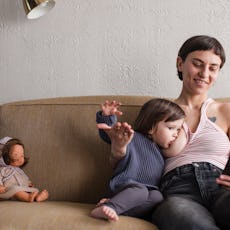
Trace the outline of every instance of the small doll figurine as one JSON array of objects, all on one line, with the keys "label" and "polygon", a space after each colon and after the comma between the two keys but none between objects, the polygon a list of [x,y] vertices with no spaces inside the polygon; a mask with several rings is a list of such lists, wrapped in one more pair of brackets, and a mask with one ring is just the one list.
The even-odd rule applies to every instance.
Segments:
[{"label": "small doll figurine", "polygon": [[31,202],[35,201],[39,202],[47,200],[49,196],[48,191],[46,190],[39,191],[38,189],[34,187],[28,177],[22,169],[28,162],[28,158],[25,157],[24,152],[24,145],[19,139],[6,137],[0,140],[0,147],[2,151],[2,155],[0,158],[0,200],[7,200],[11,199],[16,200],[27,202]]}]

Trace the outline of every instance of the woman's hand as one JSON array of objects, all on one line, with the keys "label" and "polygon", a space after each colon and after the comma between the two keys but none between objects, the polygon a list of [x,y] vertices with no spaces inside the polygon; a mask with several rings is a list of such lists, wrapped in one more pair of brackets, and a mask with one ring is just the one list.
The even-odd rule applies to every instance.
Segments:
[{"label": "woman's hand", "polygon": [[222,185],[228,188],[229,190],[230,188],[230,176],[228,175],[221,174],[219,178],[216,179],[216,183],[220,185]]}]

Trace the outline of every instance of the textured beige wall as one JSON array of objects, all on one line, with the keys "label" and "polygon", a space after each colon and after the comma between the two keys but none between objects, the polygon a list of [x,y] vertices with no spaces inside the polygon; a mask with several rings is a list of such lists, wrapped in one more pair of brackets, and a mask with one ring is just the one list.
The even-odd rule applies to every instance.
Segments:
[{"label": "textured beige wall", "polygon": [[124,0],[56,0],[56,6],[50,13],[39,19],[33,20],[26,19],[21,0],[0,0],[0,104],[2,103],[20,100],[63,96],[119,94],[130,95],[147,95],[176,97],[180,91],[181,83],[177,78],[175,64],[177,52],[184,40],[193,35],[204,34],[214,36],[220,40],[226,49],[227,61],[210,96],[223,97],[229,97],[230,75],[230,66],[228,60],[230,56],[230,1],[224,0]]}]

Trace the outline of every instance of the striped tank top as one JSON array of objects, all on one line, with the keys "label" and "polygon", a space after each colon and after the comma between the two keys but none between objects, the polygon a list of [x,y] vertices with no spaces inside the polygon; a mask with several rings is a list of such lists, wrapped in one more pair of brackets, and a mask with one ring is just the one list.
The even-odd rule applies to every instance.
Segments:
[{"label": "striped tank top", "polygon": [[165,164],[165,169],[164,174],[174,169],[183,165],[190,164],[196,162],[207,162],[212,164],[220,168],[220,169],[224,169],[225,166],[229,157],[230,151],[230,142],[228,137],[224,131],[218,126],[207,118],[206,112],[208,105],[213,102],[213,99],[209,98],[203,104],[201,108],[201,116],[200,121],[196,130],[193,134],[189,128],[185,123],[185,128],[187,135],[188,141],[185,147],[178,156],[167,158]]}]

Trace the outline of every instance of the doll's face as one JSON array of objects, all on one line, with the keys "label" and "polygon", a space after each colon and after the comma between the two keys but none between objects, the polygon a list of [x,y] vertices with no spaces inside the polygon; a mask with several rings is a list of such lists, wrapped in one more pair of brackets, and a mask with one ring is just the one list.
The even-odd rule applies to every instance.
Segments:
[{"label": "doll's face", "polygon": [[13,166],[19,167],[23,165],[25,160],[24,153],[24,148],[20,145],[15,145],[11,147],[10,152],[10,165]]}]

